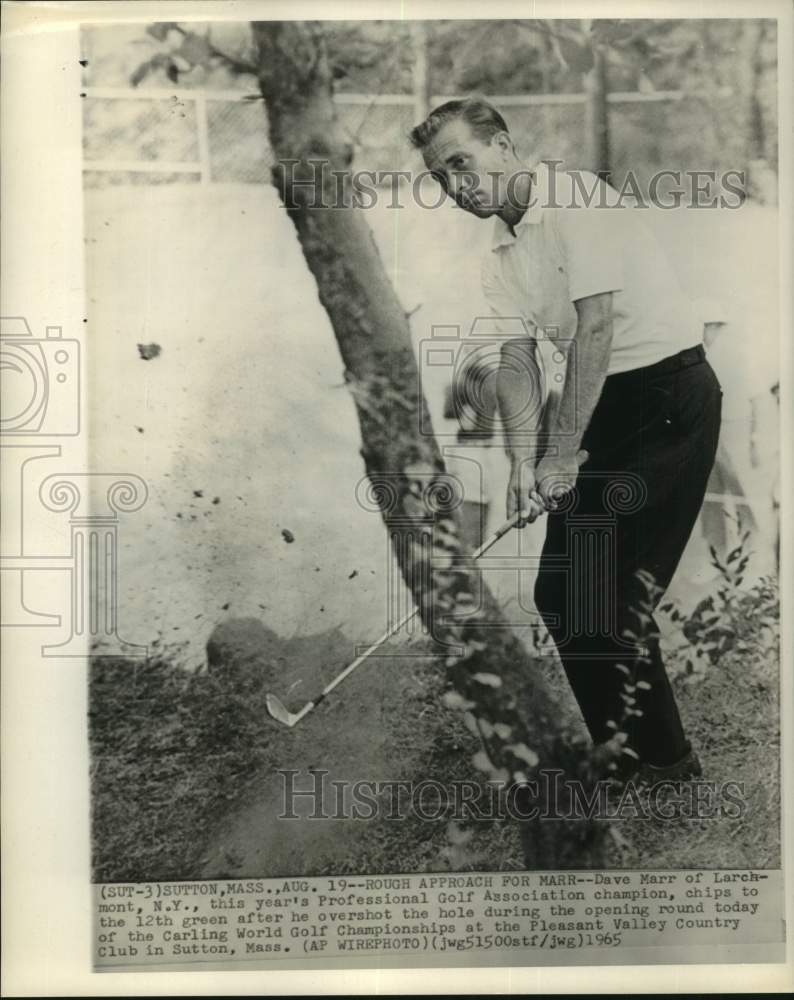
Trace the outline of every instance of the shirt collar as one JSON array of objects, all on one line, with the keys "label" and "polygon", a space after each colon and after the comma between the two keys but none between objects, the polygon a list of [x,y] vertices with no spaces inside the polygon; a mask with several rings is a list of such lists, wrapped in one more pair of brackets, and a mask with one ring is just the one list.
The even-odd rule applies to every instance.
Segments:
[{"label": "shirt collar", "polygon": [[[543,212],[543,206],[547,200],[549,185],[549,167],[544,161],[538,161],[534,166],[525,168],[532,172],[532,185],[530,193],[530,205],[515,227],[516,231],[526,225],[538,224],[541,220]],[[494,228],[491,248],[492,252],[503,246],[508,246],[516,242],[517,236],[513,236],[508,225],[497,215],[494,220]]]}]

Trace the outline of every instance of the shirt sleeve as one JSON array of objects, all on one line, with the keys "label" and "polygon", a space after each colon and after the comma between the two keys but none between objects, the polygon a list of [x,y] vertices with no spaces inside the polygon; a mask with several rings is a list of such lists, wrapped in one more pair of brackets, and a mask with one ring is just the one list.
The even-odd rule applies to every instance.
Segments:
[{"label": "shirt sleeve", "polygon": [[[627,208],[609,204],[610,198],[600,191],[588,204],[573,205],[556,210],[558,235],[566,264],[571,302],[596,294],[622,290],[625,286],[622,260],[626,239]],[[613,192],[603,181],[597,180],[607,192]]]},{"label": "shirt sleeve", "polygon": [[492,250],[483,259],[481,273],[482,290],[490,315],[480,320],[477,325],[482,333],[490,333],[500,340],[516,339],[530,337],[536,340],[536,330],[534,324],[528,321],[506,286],[494,257]]}]

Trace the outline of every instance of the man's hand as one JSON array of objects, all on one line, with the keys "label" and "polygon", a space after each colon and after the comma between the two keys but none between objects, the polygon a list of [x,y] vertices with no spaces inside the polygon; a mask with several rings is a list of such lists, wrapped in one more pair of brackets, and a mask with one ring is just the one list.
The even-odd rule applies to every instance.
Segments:
[{"label": "man's hand", "polygon": [[536,478],[532,460],[525,460],[521,462],[513,462],[507,489],[506,508],[506,513],[508,520],[521,511],[527,513],[517,522],[516,527],[523,528],[526,524],[534,522],[545,510],[541,497],[536,487]]},{"label": "man's hand", "polygon": [[580,466],[589,458],[588,452],[584,450],[579,450],[576,455],[561,455],[557,457],[544,457],[538,465],[535,471],[536,487],[545,509],[554,510],[563,500],[566,494],[573,490]]}]

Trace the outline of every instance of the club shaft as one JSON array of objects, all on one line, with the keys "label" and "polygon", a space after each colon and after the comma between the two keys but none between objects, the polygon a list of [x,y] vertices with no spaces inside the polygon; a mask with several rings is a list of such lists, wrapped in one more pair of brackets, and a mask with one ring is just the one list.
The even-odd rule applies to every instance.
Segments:
[{"label": "club shaft", "polygon": [[[393,625],[374,643],[349,665],[323,689],[322,694],[314,701],[315,705],[338,685],[390,637],[415,618],[419,612],[418,607],[409,612]],[[493,533],[472,555],[472,559],[477,559],[489,549],[517,523],[520,515],[516,514]]]}]

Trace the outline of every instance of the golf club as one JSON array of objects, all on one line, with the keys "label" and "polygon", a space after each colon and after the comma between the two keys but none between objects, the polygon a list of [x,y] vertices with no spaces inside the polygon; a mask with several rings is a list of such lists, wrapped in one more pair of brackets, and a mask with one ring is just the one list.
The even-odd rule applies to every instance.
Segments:
[{"label": "golf club", "polygon": [[[328,684],[316,698],[308,702],[296,713],[291,713],[279,698],[272,694],[266,694],[266,703],[267,709],[272,718],[286,726],[292,728],[317,706],[332,691],[377,649],[389,638],[418,614],[419,609],[415,608],[393,625],[372,645],[351,663],[336,677]],[[477,559],[526,516],[526,511],[519,511],[496,530],[472,555],[472,559]]]}]

